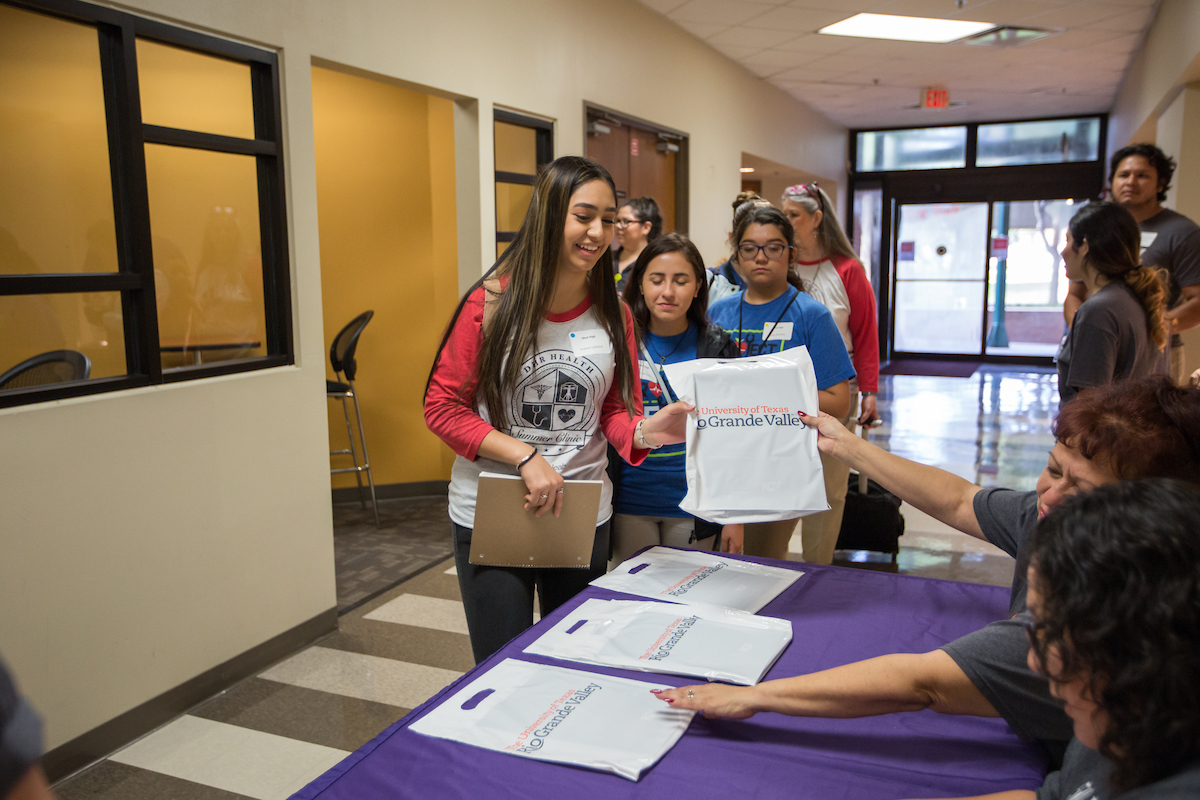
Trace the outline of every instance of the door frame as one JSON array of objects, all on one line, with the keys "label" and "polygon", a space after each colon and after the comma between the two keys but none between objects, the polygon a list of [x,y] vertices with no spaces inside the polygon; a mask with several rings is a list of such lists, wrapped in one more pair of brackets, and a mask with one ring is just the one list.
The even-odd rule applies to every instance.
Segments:
[{"label": "door frame", "polygon": [[[1106,187],[1107,114],[1085,114],[1032,120],[992,120],[951,125],[904,126],[895,128],[856,129],[849,132],[849,170],[844,219],[853,220],[855,192],[857,188],[880,188],[882,192],[879,252],[874,255],[880,267],[880,278],[877,285],[877,306],[881,361],[890,361],[894,353],[894,305],[898,243],[896,239],[899,206],[903,204],[988,202],[989,241],[994,203],[1066,198],[1085,199],[1101,197]],[[938,127],[967,127],[965,164],[975,164],[978,125],[1088,118],[1099,117],[1100,127],[1096,161],[1011,166],[856,172],[857,136],[862,132]],[[987,294],[983,301],[984,329],[980,355],[903,352],[903,357],[926,360],[969,361],[1051,366],[1054,359],[1040,356],[986,354]],[[990,279],[988,263],[984,276],[985,293]]]},{"label": "door frame", "polygon": [[620,112],[596,103],[585,100],[583,104],[584,123],[583,128],[583,152],[587,152],[588,127],[591,122],[609,120],[625,126],[636,127],[656,133],[660,141],[665,141],[678,147],[675,157],[675,179],[674,183],[675,217],[674,230],[685,235],[689,233],[689,133],[647,120]]}]

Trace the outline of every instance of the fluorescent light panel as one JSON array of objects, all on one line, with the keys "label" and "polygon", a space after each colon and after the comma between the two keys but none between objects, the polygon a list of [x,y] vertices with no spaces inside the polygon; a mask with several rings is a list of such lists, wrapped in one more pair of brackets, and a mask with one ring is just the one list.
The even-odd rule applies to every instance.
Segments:
[{"label": "fluorescent light panel", "polygon": [[821,29],[816,33],[865,38],[942,43],[951,42],[997,27],[992,23],[866,13],[859,14]]}]

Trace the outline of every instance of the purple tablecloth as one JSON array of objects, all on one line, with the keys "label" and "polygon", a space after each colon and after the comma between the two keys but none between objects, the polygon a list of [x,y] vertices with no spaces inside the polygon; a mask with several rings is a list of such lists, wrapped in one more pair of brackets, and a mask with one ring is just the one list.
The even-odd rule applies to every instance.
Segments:
[{"label": "purple tablecloth", "polygon": [[[558,797],[574,800],[593,798],[728,798],[733,790],[746,797],[835,800],[893,800],[911,797],[953,797],[1040,787],[1046,763],[1039,747],[1020,741],[1003,720],[945,716],[928,711],[846,720],[804,719],[764,713],[744,721],[705,720],[698,715],[677,745],[636,783],[609,774],[533,760],[415,734],[407,727],[466,682],[504,658],[516,658],[674,685],[686,685],[697,680],[588,666],[522,654],[522,649],[586,598],[631,599],[626,595],[591,587],[293,796],[297,800],[391,800],[398,798],[505,798]],[[794,638],[766,679],[807,673],[887,653],[925,652],[1007,615],[1008,589],[845,568],[788,563],[806,574],[758,613],[792,620]],[[781,566],[785,562],[747,559]]]}]

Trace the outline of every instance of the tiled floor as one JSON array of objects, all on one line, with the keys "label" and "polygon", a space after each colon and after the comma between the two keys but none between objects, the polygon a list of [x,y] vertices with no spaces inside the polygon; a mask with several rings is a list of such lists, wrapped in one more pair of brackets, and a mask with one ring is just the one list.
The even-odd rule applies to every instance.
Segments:
[{"label": "tiled floor", "polygon": [[[104,800],[285,798],[473,666],[453,561],[440,559],[448,552],[449,529],[433,501],[391,501],[388,512],[399,520],[411,509],[414,535],[377,557],[368,554],[373,528],[360,530],[352,546],[338,548],[338,558],[359,559],[344,585],[339,575],[339,607],[358,606],[339,619],[339,630],[307,649],[245,681],[54,788],[62,800]],[[983,369],[968,379],[903,376],[885,377],[880,393],[886,424],[871,437],[878,444],[907,457],[951,470],[980,485],[1032,489],[1053,441],[1048,428],[1058,405],[1054,375]],[[958,533],[905,505],[907,529],[901,540],[900,572],[1008,586],[1013,561],[989,544]],[[420,549],[432,550],[424,557],[441,563],[368,600],[362,600],[410,571]]]}]

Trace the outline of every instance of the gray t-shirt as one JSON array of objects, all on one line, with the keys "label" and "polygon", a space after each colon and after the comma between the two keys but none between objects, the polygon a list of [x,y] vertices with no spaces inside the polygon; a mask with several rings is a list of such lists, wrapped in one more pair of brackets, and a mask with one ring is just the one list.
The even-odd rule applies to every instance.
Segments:
[{"label": "gray t-shirt", "polygon": [[28,703],[19,695],[4,665],[0,662],[0,797],[7,797],[13,788],[25,775],[41,755],[42,739],[41,721]]},{"label": "gray t-shirt", "polygon": [[1037,491],[1022,492],[1001,488],[982,489],[973,497],[973,509],[986,539],[1016,559],[1016,564],[1010,598],[1010,616],[1024,610],[1027,585],[1028,556],[1025,546],[1037,523]]},{"label": "gray t-shirt", "polygon": [[1108,788],[1108,781],[1111,765],[1100,753],[1085,746],[1076,739],[1072,739],[1067,749],[1062,768],[1048,776],[1044,784],[1036,793],[1037,800],[1108,800],[1119,796],[1123,800],[1182,800],[1200,797],[1200,763],[1196,763],[1169,778],[1117,795]]},{"label": "gray t-shirt", "polygon": [[1081,389],[1104,385],[1124,378],[1136,378],[1169,371],[1169,355],[1156,347],[1148,331],[1146,314],[1130,287],[1123,280],[1115,280],[1105,285],[1080,306],[1058,355],[1059,390],[1061,402],[1069,402]]},{"label": "gray t-shirt", "polygon": [[[1181,302],[1181,287],[1200,284],[1200,227],[1186,217],[1170,209],[1163,209],[1152,217],[1140,223],[1143,245],[1142,264],[1161,267],[1168,272],[1168,308],[1173,308]],[[1183,342],[1176,334],[1172,340],[1172,346],[1178,346]]]},{"label": "gray t-shirt", "polygon": [[941,649],[949,655],[1020,738],[1040,741],[1049,753],[1052,765],[1060,763],[1064,749],[1073,734],[1073,724],[1063,710],[1063,703],[1050,695],[1048,680],[1028,668],[1027,657],[1029,647],[1022,614],[1016,618],[994,622],[977,631],[944,645]]}]

